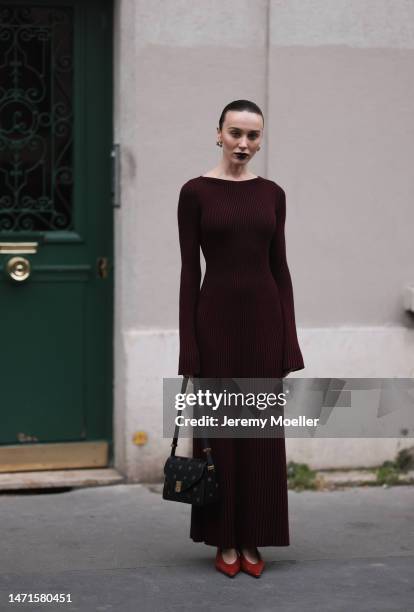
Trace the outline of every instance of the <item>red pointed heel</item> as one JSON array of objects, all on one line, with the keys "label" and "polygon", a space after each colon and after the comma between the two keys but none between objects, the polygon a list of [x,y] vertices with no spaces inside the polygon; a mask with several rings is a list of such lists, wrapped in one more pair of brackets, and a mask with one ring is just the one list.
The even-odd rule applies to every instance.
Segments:
[{"label": "red pointed heel", "polygon": [[222,549],[218,548],[216,553],[215,566],[217,570],[222,572],[229,577],[234,577],[240,570],[240,558],[237,552],[237,559],[232,563],[226,563],[222,556],[221,550]]},{"label": "red pointed heel", "polygon": [[241,570],[250,575],[254,577],[259,578],[260,577],[265,566],[265,564],[258,550],[257,551],[258,556],[259,560],[257,563],[253,563],[249,562],[243,554],[240,549],[240,562]]}]

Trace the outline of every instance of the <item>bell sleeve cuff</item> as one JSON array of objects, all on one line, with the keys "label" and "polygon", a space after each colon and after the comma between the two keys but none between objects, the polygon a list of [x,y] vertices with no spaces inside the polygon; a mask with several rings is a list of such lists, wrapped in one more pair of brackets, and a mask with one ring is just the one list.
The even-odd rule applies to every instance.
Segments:
[{"label": "bell sleeve cuff", "polygon": [[293,290],[291,278],[287,262],[286,254],[285,231],[286,209],[286,196],[283,189],[279,187],[276,200],[276,228],[270,246],[270,264],[271,270],[279,291],[284,325],[283,370],[283,377],[293,371],[304,369],[304,363],[300,347],[298,342],[295,318]]}]

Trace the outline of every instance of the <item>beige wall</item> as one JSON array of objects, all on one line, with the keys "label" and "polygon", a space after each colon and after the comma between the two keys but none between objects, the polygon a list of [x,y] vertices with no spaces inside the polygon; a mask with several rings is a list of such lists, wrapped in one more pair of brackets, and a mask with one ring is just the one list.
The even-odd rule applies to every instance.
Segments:
[{"label": "beige wall", "polygon": [[[306,368],[297,376],[414,376],[413,321],[402,307],[403,286],[413,282],[413,253],[411,231],[414,226],[413,175],[409,164],[414,152],[413,82],[411,76],[414,60],[414,3],[379,0],[332,1],[280,0],[195,1],[189,0],[118,0],[116,4],[115,41],[115,139],[122,147],[122,206],[115,214],[116,248],[115,412],[117,465],[133,479],[156,479],[170,441],[161,439],[162,377],[175,377],[178,365],[178,301],[180,262],[176,213],[179,188],[185,181],[215,166],[221,153],[214,141],[220,111],[231,99],[246,98],[258,102],[265,115],[265,143],[250,169],[281,184],[287,193],[287,250],[294,287],[297,322]],[[293,458],[305,459],[316,466],[334,466],[337,455],[324,440],[324,453],[312,451],[303,440],[288,440]],[[368,441],[363,454],[365,464],[375,464],[395,451],[393,444]],[[137,448],[130,439],[137,429],[149,433],[149,444]],[[342,461],[359,464],[358,454],[345,448],[354,441],[343,440]]]}]

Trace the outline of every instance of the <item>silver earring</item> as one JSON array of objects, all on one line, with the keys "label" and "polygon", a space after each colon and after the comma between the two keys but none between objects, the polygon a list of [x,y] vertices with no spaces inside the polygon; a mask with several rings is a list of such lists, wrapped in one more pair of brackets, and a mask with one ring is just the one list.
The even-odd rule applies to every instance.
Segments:
[{"label": "silver earring", "polygon": [[222,147],[222,143],[218,141],[217,140],[216,145]]}]

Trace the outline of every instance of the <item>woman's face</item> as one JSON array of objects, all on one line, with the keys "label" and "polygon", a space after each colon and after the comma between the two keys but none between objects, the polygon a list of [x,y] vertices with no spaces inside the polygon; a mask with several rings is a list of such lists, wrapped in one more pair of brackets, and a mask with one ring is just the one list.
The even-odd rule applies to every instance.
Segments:
[{"label": "woman's face", "polygon": [[221,132],[217,127],[218,135],[218,140],[222,142],[223,148],[223,157],[230,163],[242,166],[247,164],[260,147],[263,135],[263,123],[261,115],[247,111],[236,111],[232,110],[226,112]]}]

